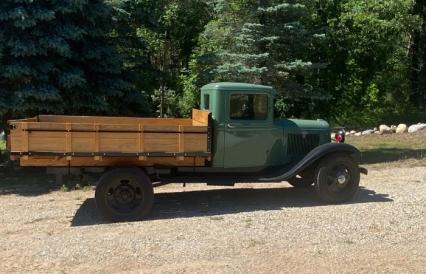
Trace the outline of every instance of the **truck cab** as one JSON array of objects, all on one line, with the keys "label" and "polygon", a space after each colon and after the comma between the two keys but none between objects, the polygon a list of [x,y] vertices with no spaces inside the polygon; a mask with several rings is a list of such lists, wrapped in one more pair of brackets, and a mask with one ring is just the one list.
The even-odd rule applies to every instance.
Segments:
[{"label": "truck cab", "polygon": [[299,160],[314,148],[322,144],[330,143],[330,129],[328,123],[322,120],[278,119],[274,118],[274,97],[276,93],[273,87],[253,84],[221,82],[206,85],[201,88],[200,108],[211,113],[213,133],[212,152],[212,167],[223,168],[249,168],[253,170],[259,170],[267,167],[282,166]]}]

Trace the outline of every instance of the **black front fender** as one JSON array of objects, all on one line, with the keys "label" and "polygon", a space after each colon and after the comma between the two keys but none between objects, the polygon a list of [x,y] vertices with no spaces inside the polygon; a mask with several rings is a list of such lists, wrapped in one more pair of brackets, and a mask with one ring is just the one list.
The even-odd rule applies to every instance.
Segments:
[{"label": "black front fender", "polygon": [[353,158],[356,162],[360,161],[361,154],[359,150],[355,147],[351,145],[343,143],[328,143],[319,146],[310,151],[308,154],[289,170],[282,174],[281,175],[269,178],[260,178],[259,181],[284,181],[289,179],[295,176],[301,172],[315,162],[325,156],[335,153],[344,153],[348,155]]}]

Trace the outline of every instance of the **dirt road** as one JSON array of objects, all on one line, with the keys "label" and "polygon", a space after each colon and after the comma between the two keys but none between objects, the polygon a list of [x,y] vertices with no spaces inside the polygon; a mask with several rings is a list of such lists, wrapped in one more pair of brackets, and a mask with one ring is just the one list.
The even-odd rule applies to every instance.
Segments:
[{"label": "dirt road", "polygon": [[302,190],[293,188],[286,184],[244,184],[233,188],[209,187],[202,185],[190,185],[183,189],[181,185],[168,185],[156,189],[156,205],[149,219],[142,222],[107,224],[98,217],[93,198],[93,190],[64,192],[22,182],[18,179],[13,183],[0,183],[0,272],[72,272],[77,273],[96,272],[197,273],[213,272],[228,273],[396,273],[421,273],[426,271],[426,166],[413,166],[408,162],[396,165],[369,166],[370,174],[362,177],[361,188],[352,202],[342,205],[323,205],[318,202],[313,189]]}]

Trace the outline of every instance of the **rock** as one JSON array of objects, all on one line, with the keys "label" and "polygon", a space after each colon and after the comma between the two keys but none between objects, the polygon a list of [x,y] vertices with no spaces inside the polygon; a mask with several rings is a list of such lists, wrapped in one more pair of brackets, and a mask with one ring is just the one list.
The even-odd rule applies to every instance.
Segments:
[{"label": "rock", "polygon": [[374,130],[374,134],[380,134],[380,131],[376,130],[375,132]]},{"label": "rock", "polygon": [[362,132],[362,135],[370,135],[374,133],[374,130],[370,129],[368,130],[366,130]]},{"label": "rock", "polygon": [[361,132],[357,132],[353,135],[356,136],[361,136],[363,134]]},{"label": "rock", "polygon": [[408,132],[411,133],[412,133],[426,129],[426,124],[424,123],[419,123],[417,124],[412,125],[408,128]]},{"label": "rock", "polygon": [[397,126],[395,125],[391,125],[390,129],[391,127],[391,132],[393,133],[397,132],[396,131]]},{"label": "rock", "polygon": [[376,127],[375,126],[373,130],[375,131],[378,131],[378,128]]},{"label": "rock", "polygon": [[407,132],[407,125],[403,124],[399,124],[396,129],[396,133],[400,134],[403,133]]},{"label": "rock", "polygon": [[383,124],[379,126],[379,130],[380,134],[388,134],[392,133],[391,128],[388,126]]},{"label": "rock", "polygon": [[355,135],[353,134],[358,133],[354,130],[351,130],[350,133],[351,135]]}]

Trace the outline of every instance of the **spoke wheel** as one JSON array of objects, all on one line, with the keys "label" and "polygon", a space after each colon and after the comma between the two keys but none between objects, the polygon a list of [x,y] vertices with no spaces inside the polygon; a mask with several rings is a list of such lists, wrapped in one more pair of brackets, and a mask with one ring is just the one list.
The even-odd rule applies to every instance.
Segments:
[{"label": "spoke wheel", "polygon": [[342,155],[333,155],[335,156],[330,156],[322,160],[317,167],[315,179],[315,187],[319,196],[324,202],[331,203],[338,203],[350,200],[355,194],[359,187],[360,173],[357,165],[350,156]]},{"label": "spoke wheel", "polygon": [[153,200],[153,191],[151,182],[144,172],[136,168],[120,168],[109,171],[101,177],[97,186],[95,195],[97,207],[106,219],[113,221],[128,221],[139,220],[148,213],[152,206]]}]

